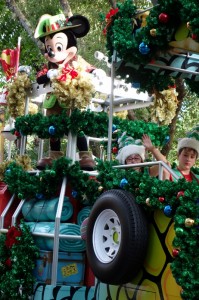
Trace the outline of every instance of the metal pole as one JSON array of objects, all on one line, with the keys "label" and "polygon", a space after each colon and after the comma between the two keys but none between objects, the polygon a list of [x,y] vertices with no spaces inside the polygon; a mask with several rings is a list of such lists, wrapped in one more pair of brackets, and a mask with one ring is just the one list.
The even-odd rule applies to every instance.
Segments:
[{"label": "metal pole", "polygon": [[107,155],[107,160],[109,161],[111,160],[111,156],[112,140],[112,134],[113,116],[113,110],[114,92],[114,84],[115,70],[116,52],[115,50],[114,50],[112,58],[111,69],[111,91],[110,98],[109,115],[109,119],[108,134],[108,138]]},{"label": "metal pole", "polygon": [[59,199],[56,216],[55,221],[54,240],[53,254],[52,269],[51,281],[51,285],[56,285],[57,279],[57,272],[58,258],[59,244],[59,240],[60,222],[61,216],[64,199],[66,188],[67,181],[66,177],[64,177],[60,193]]},{"label": "metal pole", "polygon": [[[20,155],[24,155],[26,146],[26,142],[27,138],[26,136],[22,136],[21,138],[20,149]],[[29,102],[29,98],[27,95],[25,105],[25,115],[29,114],[28,113]]]}]

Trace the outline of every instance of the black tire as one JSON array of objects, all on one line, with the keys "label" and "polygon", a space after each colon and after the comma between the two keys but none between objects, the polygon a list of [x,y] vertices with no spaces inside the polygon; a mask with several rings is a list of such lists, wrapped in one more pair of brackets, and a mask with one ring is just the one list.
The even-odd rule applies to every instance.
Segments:
[{"label": "black tire", "polygon": [[147,220],[142,208],[136,203],[133,195],[126,191],[120,190],[111,190],[102,194],[95,203],[90,213],[87,228],[87,255],[90,266],[96,278],[105,283],[117,285],[130,282],[140,269],[142,265],[146,253],[148,237]]}]

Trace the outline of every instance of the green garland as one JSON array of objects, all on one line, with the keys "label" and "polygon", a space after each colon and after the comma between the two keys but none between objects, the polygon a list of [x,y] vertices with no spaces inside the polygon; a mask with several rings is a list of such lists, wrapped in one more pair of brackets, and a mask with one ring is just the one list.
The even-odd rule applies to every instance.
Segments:
[{"label": "green garland", "polygon": [[[50,125],[55,128],[55,132],[53,133],[53,137],[58,137],[60,138],[68,134],[70,129],[74,134],[79,134],[82,130],[86,135],[100,138],[108,137],[108,125],[109,119],[107,113],[103,112],[97,113],[89,110],[80,112],[82,111],[75,109],[72,113],[70,117],[66,115],[66,112],[64,112],[60,115],[54,115],[46,117],[39,113],[32,115],[28,115],[16,118],[15,127],[12,131],[13,134],[19,133],[25,136],[35,134],[40,138],[45,139],[52,137],[52,136],[49,132]],[[117,135],[121,135],[122,132],[126,131],[128,135],[133,137],[137,139],[141,138],[144,133],[150,135],[152,142],[157,146],[164,144],[166,136],[168,135],[168,126],[159,126],[155,123],[147,123],[143,121],[131,121],[122,119],[118,117],[114,117],[113,122],[116,127]]]},{"label": "green garland", "polygon": [[[14,162],[12,162],[8,165],[4,175],[4,181],[8,186],[9,191],[14,194],[20,199],[41,198],[47,199],[51,198],[56,194],[57,194],[62,183],[64,177],[66,176],[76,193],[76,198],[83,202],[89,202],[89,204],[93,204],[94,199],[100,194],[98,190],[99,184],[93,180],[89,180],[89,175],[81,171],[78,161],[71,166],[71,160],[63,157],[53,162],[52,168],[40,172],[35,177],[30,173],[24,171],[23,167]],[[89,197],[92,194],[94,198]]]},{"label": "green garland", "polygon": [[35,245],[33,239],[32,235],[29,230],[29,227],[22,222],[20,226],[13,226],[8,230],[7,234],[1,234],[0,237],[0,299],[25,300],[29,299],[33,292],[33,287],[36,280],[33,275],[33,270],[35,266],[35,259],[39,256],[39,251]]},{"label": "green garland", "polygon": [[[122,3],[117,3],[117,9],[110,15],[111,10],[104,18],[104,22],[105,30],[102,31],[106,33],[106,46],[110,60],[115,49],[118,56],[124,63],[129,63],[130,67],[123,69],[123,65],[120,61],[117,73],[129,82],[140,82],[140,90],[151,92],[155,89],[160,91],[167,88],[175,80],[169,76],[154,73],[150,70],[145,69],[144,66],[146,65],[156,58],[162,53],[166,53],[169,49],[169,44],[177,28],[181,24],[185,24],[189,23],[190,29],[185,29],[189,35],[195,36],[194,40],[199,42],[199,17],[198,1],[196,0],[189,1],[183,0],[159,0],[157,5],[150,10],[150,14],[147,18],[147,23],[145,27],[140,27],[141,21],[136,13],[140,10],[132,3],[132,0],[127,0]],[[147,46],[149,53],[141,53],[139,49],[142,42]],[[158,19],[161,13],[168,15],[168,20],[162,22]],[[195,87],[190,80],[186,80],[187,84],[190,84],[193,91],[199,93],[197,85],[195,89]],[[126,79],[126,75],[128,72],[128,78]],[[139,64],[139,72],[137,69]]]},{"label": "green garland", "polygon": [[[197,183],[193,182],[188,182],[184,179],[180,179],[176,182],[162,181],[144,174],[128,169],[118,169],[113,167],[117,165],[117,161],[105,162],[98,160],[97,168],[99,175],[94,179],[89,179],[89,175],[80,170],[78,163],[71,165],[71,161],[66,158],[61,158],[53,162],[52,168],[41,172],[35,176],[24,171],[21,166],[11,163],[5,172],[5,181],[10,191],[15,194],[20,198],[28,199],[28,198],[41,196],[47,199],[54,194],[61,185],[64,176],[67,176],[73,192],[75,192],[77,199],[83,203],[92,205],[97,199],[103,191],[115,188],[115,189],[122,188],[134,194],[138,203],[144,206],[145,209],[150,210],[159,209],[164,211],[169,206],[172,212],[169,217],[174,217],[176,236],[173,242],[173,246],[179,250],[179,255],[173,261],[171,266],[174,277],[183,290],[181,295],[183,299],[195,300],[199,299],[198,277],[199,275],[199,241],[198,237],[199,231],[199,187]],[[120,185],[125,178],[125,184]]]}]

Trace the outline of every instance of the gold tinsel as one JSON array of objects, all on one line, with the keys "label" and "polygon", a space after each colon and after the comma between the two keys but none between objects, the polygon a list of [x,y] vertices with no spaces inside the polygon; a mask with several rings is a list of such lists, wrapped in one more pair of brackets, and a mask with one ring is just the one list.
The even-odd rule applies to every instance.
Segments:
[{"label": "gold tinsel", "polygon": [[166,90],[164,90],[161,92],[155,91],[154,96],[154,100],[150,110],[152,121],[159,123],[161,125],[166,125],[170,124],[175,115],[178,103],[177,96],[178,95],[176,92],[175,88],[170,88]]},{"label": "gold tinsel", "polygon": [[117,117],[122,119],[126,119],[128,114],[128,111],[126,110],[123,111],[115,112],[113,115]]},{"label": "gold tinsel", "polygon": [[10,164],[10,161],[5,161],[1,163],[0,166],[0,180],[1,182],[4,181],[4,174],[8,165]]},{"label": "gold tinsel", "polygon": [[37,114],[38,112],[38,108],[37,104],[33,103],[30,102],[28,108],[29,115],[30,114]]},{"label": "gold tinsel", "polygon": [[[54,93],[61,107],[69,108],[73,109],[74,108],[82,109],[89,105],[95,91],[94,86],[92,82],[92,78],[90,73],[86,72],[84,66],[77,61],[73,61],[70,67],[79,74],[75,77],[73,77],[69,74],[67,74],[65,80],[60,81],[56,78],[52,80],[53,93]],[[60,76],[64,76],[63,69],[59,70]]]},{"label": "gold tinsel", "polygon": [[31,171],[33,169],[31,165],[31,160],[29,156],[25,154],[26,155],[16,156],[16,163],[21,166],[22,166],[25,171]]},{"label": "gold tinsel", "polygon": [[[15,159],[16,164],[21,166],[22,167],[24,171],[29,171],[33,170],[32,166],[31,165],[31,160],[29,156],[25,154],[26,155],[20,155],[22,156],[17,155]],[[8,166],[13,162],[15,161],[13,160],[7,160],[9,161],[5,161],[0,164],[0,181],[4,181],[4,175]]]},{"label": "gold tinsel", "polygon": [[26,73],[18,73],[17,77],[13,79],[15,80],[9,84],[8,85],[8,94],[6,98],[8,106],[8,111],[9,115],[13,118],[24,115],[25,108],[26,94],[27,89],[31,87],[31,82]]}]

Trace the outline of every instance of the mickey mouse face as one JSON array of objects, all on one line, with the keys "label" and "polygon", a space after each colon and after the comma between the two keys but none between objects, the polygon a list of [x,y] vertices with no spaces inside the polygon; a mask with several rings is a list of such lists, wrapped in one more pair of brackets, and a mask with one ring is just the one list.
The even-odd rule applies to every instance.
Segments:
[{"label": "mickey mouse face", "polygon": [[75,46],[70,47],[67,49],[69,43],[68,36],[63,32],[59,32],[53,35],[49,35],[45,37],[45,45],[47,53],[45,55],[46,59],[51,62],[59,65],[68,63],[75,55],[77,51],[77,47]]}]

